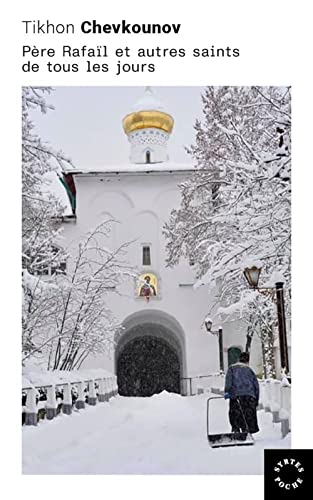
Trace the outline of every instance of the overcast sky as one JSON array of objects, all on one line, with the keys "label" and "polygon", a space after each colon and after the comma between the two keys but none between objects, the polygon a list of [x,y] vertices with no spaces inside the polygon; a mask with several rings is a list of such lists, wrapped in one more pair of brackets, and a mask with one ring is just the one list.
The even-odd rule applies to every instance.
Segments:
[{"label": "overcast sky", "polygon": [[[47,98],[47,102],[55,107],[55,111],[49,111],[45,116],[36,111],[33,116],[37,131],[45,141],[49,142],[56,149],[60,149],[71,158],[76,167],[83,167],[127,163],[129,155],[129,144],[122,127],[122,118],[130,112],[132,106],[144,94],[144,87],[55,87],[54,91]],[[168,149],[171,162],[191,162],[190,158],[185,152],[183,147],[194,142],[194,133],[193,126],[196,118],[202,118],[202,111],[201,94],[204,87],[152,87],[155,97],[162,102],[167,112],[173,116],[175,122]]]}]

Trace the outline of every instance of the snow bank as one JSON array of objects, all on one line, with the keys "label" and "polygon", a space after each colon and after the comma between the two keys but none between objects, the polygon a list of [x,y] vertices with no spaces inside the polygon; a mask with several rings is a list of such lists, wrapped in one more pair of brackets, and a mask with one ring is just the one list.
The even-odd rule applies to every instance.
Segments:
[{"label": "snow bank", "polygon": [[[262,474],[264,448],[290,448],[290,433],[285,439],[281,439],[280,425],[272,422],[271,415],[263,411],[258,412],[260,432],[254,435],[256,445],[227,448],[213,449],[208,445],[206,431],[206,407],[207,395],[188,397],[163,392],[152,397],[138,398],[117,397],[108,405],[98,405],[94,407],[88,407],[82,412],[74,412],[70,418],[65,415],[50,422],[43,421],[37,428],[23,426],[23,474],[30,474],[205,474]],[[219,425],[223,432],[229,431],[228,412],[228,403],[221,398],[212,409],[210,423]]]}]

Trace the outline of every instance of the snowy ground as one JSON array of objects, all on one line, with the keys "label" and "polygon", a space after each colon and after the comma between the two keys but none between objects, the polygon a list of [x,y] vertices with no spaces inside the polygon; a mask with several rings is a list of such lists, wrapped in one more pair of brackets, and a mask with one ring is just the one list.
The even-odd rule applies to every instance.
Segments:
[{"label": "snowy ground", "polygon": [[[63,415],[52,421],[43,421],[36,427],[23,427],[23,474],[259,474],[263,473],[263,448],[287,448],[291,446],[289,434],[283,441],[280,435],[280,425],[272,423],[272,415],[263,411],[258,413],[261,432],[255,435],[255,446],[247,446],[213,449],[209,447],[206,436],[206,402],[208,395],[185,397],[165,392],[148,398],[128,398],[119,396],[107,403],[102,403],[84,410],[74,412],[72,416]],[[227,420],[228,402],[221,400],[212,402],[213,432],[230,431]]]}]

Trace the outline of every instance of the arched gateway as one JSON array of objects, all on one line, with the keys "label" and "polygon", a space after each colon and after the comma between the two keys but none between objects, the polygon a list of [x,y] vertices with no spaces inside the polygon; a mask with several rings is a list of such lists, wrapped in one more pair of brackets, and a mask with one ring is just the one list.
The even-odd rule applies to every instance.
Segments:
[{"label": "arched gateway", "polygon": [[185,376],[186,370],[185,347],[185,337],[182,328],[175,318],[161,311],[152,310],[134,313],[123,322],[124,330],[116,340],[115,357],[115,366],[120,394],[126,396],[149,396],[164,391],[181,393],[181,378]]}]

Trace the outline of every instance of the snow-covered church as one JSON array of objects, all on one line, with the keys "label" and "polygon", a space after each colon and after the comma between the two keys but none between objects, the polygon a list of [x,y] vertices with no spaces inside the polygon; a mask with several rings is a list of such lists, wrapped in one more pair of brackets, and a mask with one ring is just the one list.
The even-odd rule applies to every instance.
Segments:
[{"label": "snow-covered church", "polygon": [[[209,375],[218,373],[220,368],[218,336],[208,332],[204,326],[208,305],[208,289],[204,286],[194,289],[195,280],[192,262],[182,262],[175,268],[166,267],[165,239],[162,233],[163,226],[171,211],[180,205],[180,192],[177,185],[191,173],[192,165],[172,162],[168,156],[167,146],[174,128],[174,119],[156,98],[150,88],[146,88],[143,96],[126,114],[123,120],[123,128],[130,147],[129,161],[120,167],[105,165],[101,168],[88,168],[72,170],[67,174],[67,183],[70,188],[75,215],[64,219],[64,237],[66,246],[84,237],[86,233],[106,218],[118,220],[118,224],[113,226],[108,245],[117,246],[127,241],[133,242],[128,248],[128,260],[138,271],[137,279],[129,279],[121,294],[107,293],[107,305],[123,325],[123,330],[116,340],[113,357],[103,355],[86,360],[85,367],[103,367],[116,373],[120,393],[126,395],[149,395],[165,390],[186,394],[196,390],[197,385],[206,386]],[[225,370],[234,361],[245,345],[246,330],[238,325],[227,325],[223,325],[223,350]],[[260,351],[256,342],[251,355],[251,365],[257,372],[260,367]],[[218,329],[219,324],[213,324],[213,331]]]}]

